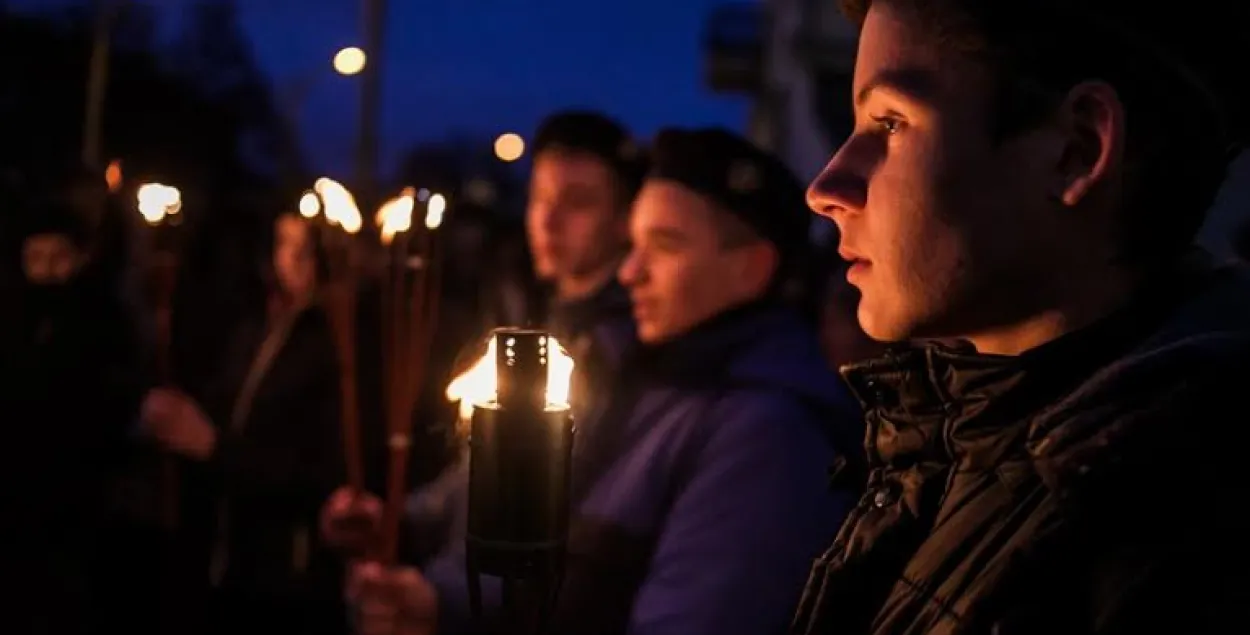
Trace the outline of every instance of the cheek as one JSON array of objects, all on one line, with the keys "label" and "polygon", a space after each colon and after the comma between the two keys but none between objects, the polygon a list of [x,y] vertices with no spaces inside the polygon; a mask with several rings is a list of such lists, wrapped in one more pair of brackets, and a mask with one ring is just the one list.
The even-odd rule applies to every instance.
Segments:
[{"label": "cheek", "polygon": [[593,212],[589,212],[578,215],[574,221],[570,223],[569,230],[570,235],[574,242],[581,248],[588,251],[598,252],[609,248],[611,226],[600,214]]},{"label": "cheek", "polygon": [[291,253],[281,253],[275,259],[275,268],[281,277],[289,279],[298,275],[299,269],[297,260]]},{"label": "cheek", "polygon": [[525,217],[525,230],[531,241],[542,234],[543,220],[538,211],[530,210]]},{"label": "cheek", "polygon": [[956,283],[965,267],[969,249],[967,225],[978,212],[977,193],[969,191],[961,184],[944,176],[942,166],[935,161],[921,157],[899,157],[883,167],[870,184],[869,203],[860,228],[867,244],[860,246],[873,262],[871,272],[859,285],[863,293],[863,309],[876,313],[909,312],[930,304]]},{"label": "cheek", "polygon": [[715,283],[717,271],[709,272],[708,263],[692,259],[685,259],[670,264],[665,274],[667,288],[665,294],[668,300],[669,310],[675,321],[684,326],[702,319],[718,306],[721,287]]}]

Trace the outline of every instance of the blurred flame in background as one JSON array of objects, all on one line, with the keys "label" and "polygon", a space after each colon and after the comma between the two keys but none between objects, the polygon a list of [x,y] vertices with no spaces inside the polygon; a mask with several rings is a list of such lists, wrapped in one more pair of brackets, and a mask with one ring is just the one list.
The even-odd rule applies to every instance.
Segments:
[{"label": "blurred flame in background", "polygon": [[380,236],[383,244],[390,245],[396,234],[411,230],[412,218],[416,203],[415,192],[414,188],[404,188],[400,195],[385,202],[379,209],[375,218],[375,223],[380,227]]},{"label": "blurred flame in background", "polygon": [[362,217],[353,195],[342,184],[323,176],[315,182],[314,189],[321,199],[326,220],[331,224],[341,226],[346,233],[355,234],[361,230],[363,223]]},{"label": "blurred flame in background", "polygon": [[146,222],[153,225],[160,223],[166,216],[178,214],[182,207],[181,192],[176,188],[158,183],[148,183],[139,187],[137,191],[138,210]]},{"label": "blurred flame in background", "polygon": [[430,196],[427,206],[427,213],[425,219],[425,226],[431,230],[437,229],[442,223],[447,204],[446,198],[442,195],[437,193]]},{"label": "blurred flame in background", "polygon": [[302,217],[310,219],[315,218],[321,210],[321,200],[315,192],[310,191],[303,194],[299,202],[299,212]]}]

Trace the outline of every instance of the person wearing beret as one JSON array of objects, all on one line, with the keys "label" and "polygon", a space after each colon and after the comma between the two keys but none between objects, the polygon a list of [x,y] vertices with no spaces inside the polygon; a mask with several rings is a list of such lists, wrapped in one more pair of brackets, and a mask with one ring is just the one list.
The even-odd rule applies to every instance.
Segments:
[{"label": "person wearing beret", "polygon": [[[565,573],[550,634],[725,635],[781,632],[788,623],[812,558],[832,539],[854,494],[829,487],[829,466],[857,464],[858,412],[822,357],[814,329],[779,299],[779,282],[790,263],[791,247],[806,239],[808,218],[801,184],[779,161],[733,133],[718,129],[661,131],[651,147],[651,167],[629,217],[632,248],[617,273],[630,296],[638,336],[621,357],[605,410],[580,423],[573,473],[573,512]],[[362,632],[459,633],[470,631],[462,561],[451,569],[462,577],[448,585],[443,571],[357,565],[351,580]]]}]

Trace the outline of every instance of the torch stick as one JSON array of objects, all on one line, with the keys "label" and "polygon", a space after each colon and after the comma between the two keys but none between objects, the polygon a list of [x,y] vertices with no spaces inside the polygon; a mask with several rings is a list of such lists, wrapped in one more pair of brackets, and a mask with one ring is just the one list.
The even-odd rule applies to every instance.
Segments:
[{"label": "torch stick", "polygon": [[349,487],[358,492],[364,488],[364,480],[360,441],[356,338],[357,278],[355,252],[349,240],[332,240],[336,245],[330,250],[331,266],[330,272],[332,291],[328,298],[332,329],[335,334],[340,361],[341,425],[345,467]]},{"label": "torch stick", "polygon": [[[172,383],[171,337],[172,325],[172,300],[175,289],[179,257],[177,246],[160,241],[162,229],[172,229],[182,206],[181,193],[175,188],[157,183],[149,183],[139,187],[136,193],[139,212],[147,223],[147,237],[151,255],[150,266],[147,272],[151,303],[155,316],[155,349],[158,378],[162,384]],[[161,471],[160,514],[162,527],[169,531],[175,530],[179,524],[180,506],[178,461],[173,455],[161,457]]]},{"label": "torch stick", "polygon": [[318,210],[323,211],[323,228],[328,230],[333,226],[341,227],[342,233],[332,231],[327,237],[331,266],[331,285],[334,291],[329,299],[329,312],[340,358],[341,423],[345,465],[349,487],[358,492],[364,489],[364,470],[362,460],[358,387],[358,361],[356,339],[358,285],[357,254],[352,236],[361,229],[361,219],[353,195],[340,184],[328,178],[320,178],[314,185],[313,199],[309,199],[307,210],[301,200],[301,214],[308,218],[315,217]]},{"label": "torch stick", "polygon": [[[427,233],[426,238],[430,243],[426,251],[429,255],[427,284],[432,288],[427,296],[429,301],[427,310],[431,318],[430,327],[420,332],[421,339],[419,344],[420,348],[428,353],[432,345],[437,317],[440,309],[440,301],[442,293],[441,286],[441,251],[439,242],[432,240],[433,236]],[[425,380],[424,372],[427,370],[423,367],[421,376],[417,381],[418,390]]]},{"label": "torch stick", "polygon": [[408,335],[405,328],[405,310],[411,310],[410,303],[404,301],[405,293],[408,283],[407,274],[411,233],[406,231],[399,234],[395,243],[398,252],[392,253],[391,269],[390,314],[383,318],[389,320],[387,327],[389,343],[390,365],[386,387],[388,430],[394,435],[396,422],[392,420],[400,414],[402,401],[405,396],[401,389],[408,366],[413,361],[406,355]]},{"label": "torch stick", "polygon": [[[387,314],[391,321],[383,331],[389,333],[390,345],[387,383],[388,473],[386,498],[384,503],[380,560],[392,565],[398,557],[400,522],[407,490],[407,471],[411,442],[411,421],[428,364],[429,346],[437,321],[437,280],[433,277],[438,269],[432,264],[438,254],[433,248],[442,212],[441,208],[427,216],[424,231],[417,235],[417,252],[414,258],[409,252],[411,231],[404,231],[400,236],[397,266],[391,268],[391,297],[386,303],[390,310]],[[411,211],[409,206],[409,227]]]},{"label": "torch stick", "polygon": [[[172,360],[172,299],[177,281],[178,258],[174,250],[161,250],[154,254],[154,268],[156,288],[155,306],[156,316],[156,360],[158,376],[162,384],[171,384],[173,379]],[[170,453],[161,458],[161,524],[168,532],[178,528],[180,517],[180,476],[177,458]]]}]

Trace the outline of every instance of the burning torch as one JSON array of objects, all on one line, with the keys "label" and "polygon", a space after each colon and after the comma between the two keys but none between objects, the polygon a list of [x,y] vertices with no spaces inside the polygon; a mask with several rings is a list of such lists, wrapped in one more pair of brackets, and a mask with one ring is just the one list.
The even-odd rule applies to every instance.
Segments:
[{"label": "burning torch", "polygon": [[[147,246],[151,251],[145,278],[149,301],[155,314],[156,354],[157,371],[161,380],[167,383],[172,381],[171,341],[172,327],[172,307],[179,266],[180,251],[170,235],[160,230],[171,229],[180,222],[183,203],[181,192],[177,188],[153,182],[141,185],[136,191],[137,208],[148,229],[146,233]],[[161,462],[161,522],[165,529],[172,531],[180,523],[180,479],[177,460],[171,455],[165,455]]]},{"label": "burning torch", "polygon": [[[466,553],[471,608],[475,615],[481,616],[481,574],[493,575],[503,579],[503,610],[517,617],[536,617],[540,629],[549,617],[562,579],[569,512],[569,485],[574,426],[568,399],[573,362],[553,336],[543,331],[509,328],[493,331],[486,355],[448,387],[448,398],[460,400],[462,416],[471,408],[468,519]],[[523,583],[526,597],[538,601],[537,614],[518,611],[518,593]]]},{"label": "burning torch", "polygon": [[344,186],[334,180],[324,177],[317,180],[312,191],[305,192],[298,203],[300,216],[311,221],[324,211],[325,226],[342,228],[342,233],[331,231],[326,237],[329,266],[329,291],[326,295],[326,306],[340,358],[341,421],[343,437],[344,462],[350,487],[358,491],[364,489],[364,470],[360,447],[360,423],[359,418],[356,339],[357,331],[357,297],[358,271],[355,245],[351,237],[361,229],[362,219],[354,197]]}]

